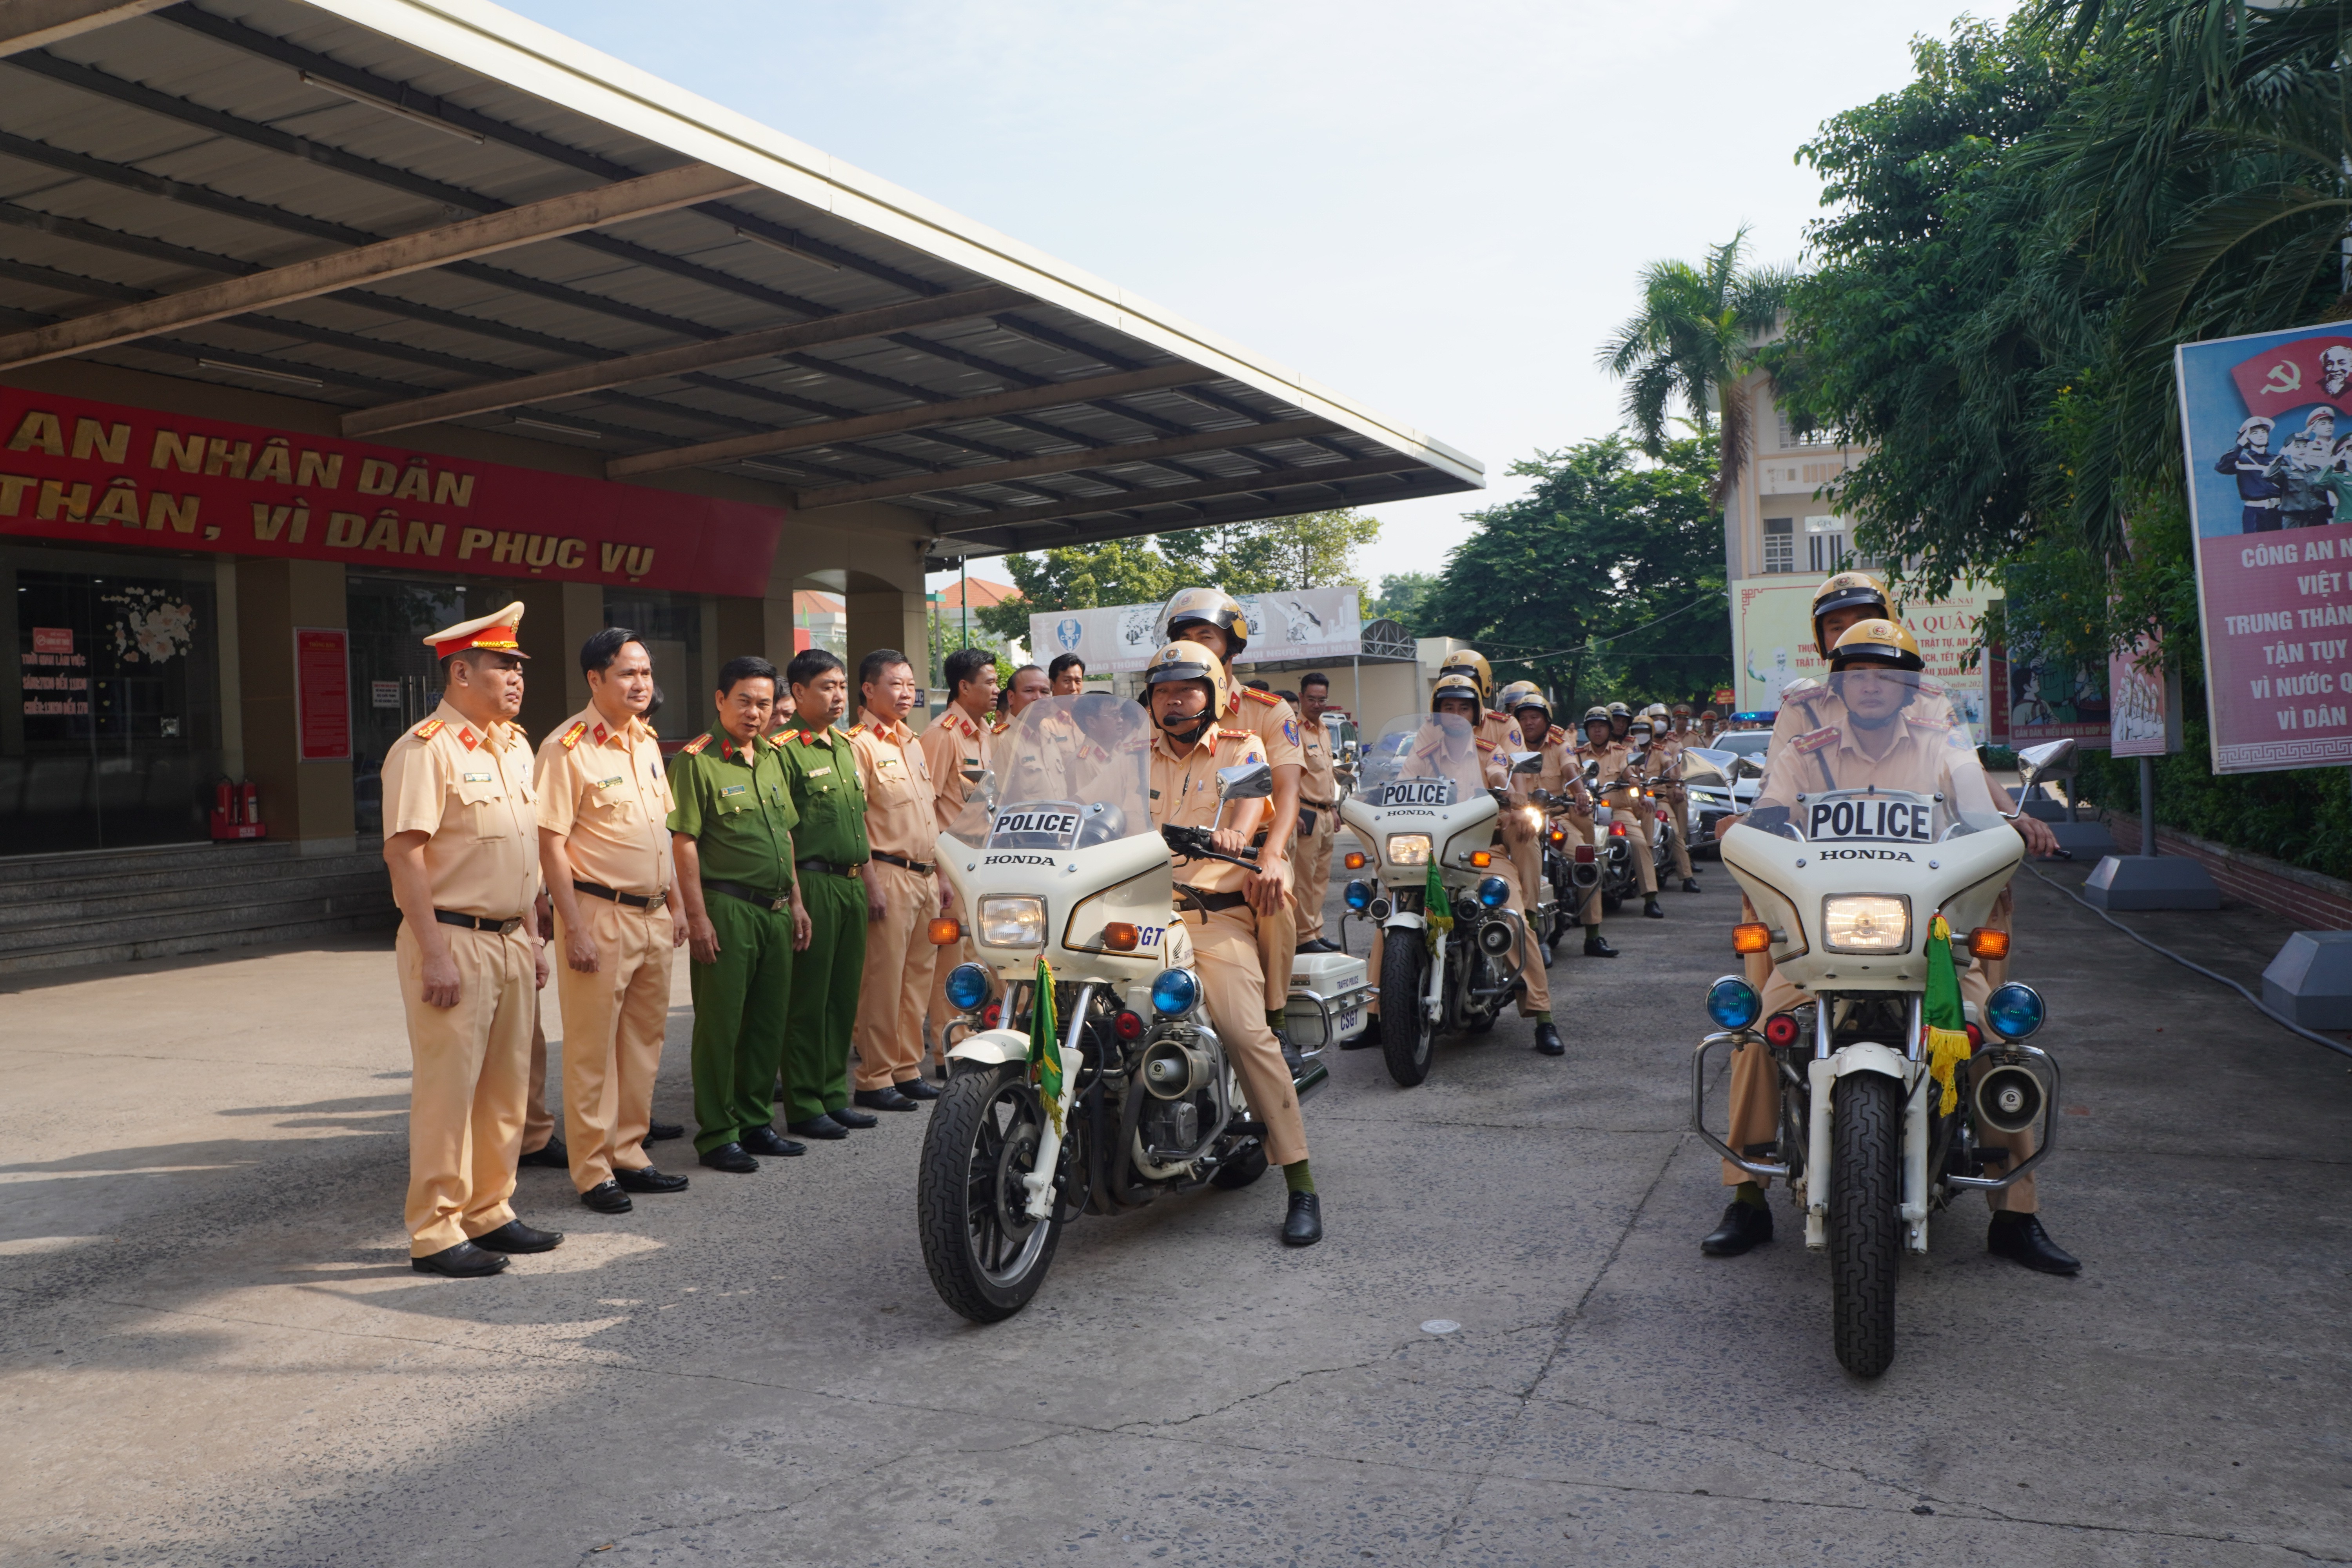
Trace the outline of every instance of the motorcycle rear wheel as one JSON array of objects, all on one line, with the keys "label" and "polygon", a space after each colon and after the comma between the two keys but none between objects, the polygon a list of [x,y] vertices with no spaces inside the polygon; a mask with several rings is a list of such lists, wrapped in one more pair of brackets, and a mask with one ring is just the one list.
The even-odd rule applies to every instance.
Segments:
[{"label": "motorcycle rear wheel", "polygon": [[1415,1087],[1424,1080],[1430,1068],[1435,1029],[1424,1014],[1423,1000],[1430,954],[1421,932],[1401,930],[1391,933],[1384,946],[1381,978],[1381,1032],[1384,1061],[1392,1079],[1401,1087]]},{"label": "motorcycle rear wheel", "polygon": [[1894,1356],[1897,1273],[1902,1241],[1900,1156],[1903,1118],[1900,1084],[1877,1072],[1855,1072],[1838,1079],[1833,1092],[1832,1191],[1828,1227],[1833,1296],[1833,1342],[1839,1363],[1854,1375],[1873,1379],[1885,1372]]},{"label": "motorcycle rear wheel", "polygon": [[938,1294],[950,1308],[973,1322],[992,1323],[1014,1315],[1034,1297],[1050,1267],[1063,1223],[1057,1203],[1055,1215],[1043,1222],[1028,1219],[1022,1177],[1034,1169],[1039,1137],[1045,1127],[1044,1107],[1021,1062],[958,1074],[944,1086],[926,1128],[918,1181],[919,1227],[924,1258]]}]

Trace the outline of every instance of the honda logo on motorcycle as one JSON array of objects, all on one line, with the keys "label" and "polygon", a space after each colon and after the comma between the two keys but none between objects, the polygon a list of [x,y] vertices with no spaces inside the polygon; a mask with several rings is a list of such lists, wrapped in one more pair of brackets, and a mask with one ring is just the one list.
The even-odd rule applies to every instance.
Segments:
[{"label": "honda logo on motorcycle", "polygon": [[1822,861],[1892,861],[1912,863],[1915,858],[1906,851],[1885,849],[1824,849],[1817,852],[1816,858]]}]

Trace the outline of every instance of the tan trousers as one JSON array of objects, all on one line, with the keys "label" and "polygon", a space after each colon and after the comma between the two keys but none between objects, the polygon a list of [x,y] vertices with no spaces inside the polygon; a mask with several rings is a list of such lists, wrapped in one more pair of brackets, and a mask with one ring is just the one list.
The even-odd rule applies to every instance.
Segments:
[{"label": "tan trousers", "polygon": [[561,960],[568,938],[561,913],[556,916],[554,979],[562,1017],[565,1136],[572,1179],[583,1194],[612,1178],[615,1169],[645,1169],[650,1163],[642,1145],[649,1125],[651,1100],[665,1037],[674,952],[668,911],[660,905],[641,910],[583,894],[577,901],[599,952],[599,969],[583,974]]},{"label": "tan trousers", "polygon": [[936,879],[883,861],[868,863],[866,875],[884,889],[889,911],[880,921],[869,921],[853,1039],[856,1058],[854,1089],[872,1091],[917,1079],[923,1058],[925,1002],[932,991],[939,950],[929,941],[929,922],[939,903]]},{"label": "tan trousers", "polygon": [[1268,997],[1260,963],[1260,939],[1254,912],[1244,906],[1204,915],[1194,910],[1181,914],[1190,930],[1197,972],[1213,1024],[1239,1078],[1252,1114],[1267,1128],[1266,1149],[1270,1163],[1286,1166],[1307,1158],[1306,1135],[1293,1081],[1265,1016]]},{"label": "tan trousers", "polygon": [[1659,803],[1668,814],[1668,821],[1663,825],[1670,836],[1669,846],[1674,874],[1679,879],[1688,880],[1694,876],[1688,850],[1688,826],[1686,795],[1681,789],[1659,795]]},{"label": "tan trousers", "polygon": [[1328,897],[1330,866],[1339,823],[1338,812],[1305,806],[1315,812],[1317,822],[1315,833],[1298,837],[1294,844],[1294,884],[1292,899],[1297,943],[1316,941],[1323,936],[1323,909]]},{"label": "tan trousers", "polygon": [[411,927],[404,921],[395,942],[395,964],[412,1049],[413,1068],[409,1133],[410,1175],[404,1211],[413,1257],[425,1257],[499,1228],[516,1217],[508,1201],[513,1194],[523,1125],[530,1045],[536,1012],[536,975],[530,938],[519,930],[508,935],[442,927],[461,984],[457,1005],[445,1009],[427,1005],[422,996],[422,953]]},{"label": "tan trousers", "polygon": [[[1501,877],[1512,888],[1510,907],[1523,911],[1519,957],[1524,982],[1518,1002],[1518,1013],[1524,1017],[1551,1011],[1548,974],[1543,963],[1541,944],[1536,939],[1532,919],[1525,914],[1528,903],[1516,865],[1507,858],[1496,861],[1490,873]],[[1384,953],[1385,928],[1375,927],[1367,971],[1374,985],[1378,985]],[[1377,1006],[1368,1009],[1377,1016]]]},{"label": "tan trousers", "polygon": [[[1754,1144],[1777,1142],[1779,1135],[1780,1076],[1767,1046],[1750,1042],[1733,1052],[1728,1144],[1742,1152]],[[1811,1000],[1811,995],[1770,966],[1768,955],[1751,953],[1747,960],[1748,979],[1759,987],[1767,1018]],[[2034,1176],[2030,1174],[2009,1188],[1986,1194],[1990,1206],[1997,1212],[2035,1213],[2039,1207]],[[1981,1006],[1999,978],[1992,966],[1980,962],[1959,973],[1963,1001]],[[2019,1163],[2032,1153],[2037,1144],[2032,1131],[2011,1135],[1982,1128],[1984,1149],[2006,1149]],[[2006,889],[1990,916],[1989,925],[2009,931],[2014,907]],[[1752,1177],[1727,1162],[1721,1163],[1723,1185],[1733,1186],[1752,1179],[1769,1186],[1769,1179]],[[1742,920],[1755,920],[1753,908],[1743,899]]]},{"label": "tan trousers", "polygon": [[1656,826],[1652,809],[1645,802],[1619,806],[1613,799],[1602,803],[1611,806],[1615,821],[1626,824],[1629,850],[1636,861],[1640,888],[1644,898],[1656,894],[1657,888],[1652,847],[1654,831]]},{"label": "tan trousers", "polygon": [[545,1148],[554,1132],[554,1120],[546,1104],[547,1044],[535,992],[524,1124],[520,1153],[535,1153]]},{"label": "tan trousers", "polygon": [[[1570,829],[1569,851],[1572,855],[1574,847],[1579,843],[1594,846],[1596,868],[1603,868],[1601,859],[1606,847],[1596,835],[1595,818],[1589,813],[1580,814],[1571,813],[1566,819]],[[1580,912],[1580,921],[1587,938],[1600,934],[1603,911],[1599,879],[1597,876],[1593,885],[1585,890]]]},{"label": "tan trousers", "polygon": [[1297,868],[1294,864],[1294,893],[1274,916],[1255,916],[1255,931],[1259,962],[1258,967],[1265,1010],[1278,1014],[1285,1010],[1295,958],[1300,938],[1295,902]]}]

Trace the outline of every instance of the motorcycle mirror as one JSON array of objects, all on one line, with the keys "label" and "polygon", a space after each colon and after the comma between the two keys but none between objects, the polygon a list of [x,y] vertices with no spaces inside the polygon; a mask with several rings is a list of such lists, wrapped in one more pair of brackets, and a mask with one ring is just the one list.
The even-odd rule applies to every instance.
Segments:
[{"label": "motorcycle mirror", "polygon": [[2029,787],[2044,780],[2073,778],[2078,771],[2077,744],[2072,737],[2025,748],[2018,752],[2021,779]]},{"label": "motorcycle mirror", "polygon": [[1539,752],[1517,752],[1512,753],[1509,773],[1515,775],[1538,773],[1542,770],[1543,757]]},{"label": "motorcycle mirror", "polygon": [[1218,770],[1218,793],[1221,801],[1270,798],[1273,793],[1274,777],[1270,763],[1257,762]]},{"label": "motorcycle mirror", "polygon": [[985,802],[993,806],[998,797],[998,781],[994,771],[982,767],[969,767],[962,770],[962,775]]}]

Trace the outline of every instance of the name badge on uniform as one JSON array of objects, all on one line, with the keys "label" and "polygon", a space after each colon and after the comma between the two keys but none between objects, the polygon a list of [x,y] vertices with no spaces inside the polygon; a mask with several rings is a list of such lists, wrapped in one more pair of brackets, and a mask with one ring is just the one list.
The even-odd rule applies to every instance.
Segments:
[{"label": "name badge on uniform", "polygon": [[461,774],[461,782],[468,784],[487,784],[493,781],[493,774],[486,772],[467,772]]},{"label": "name badge on uniform", "polygon": [[624,783],[624,777],[620,775],[611,777],[594,782],[593,787],[599,790],[608,789]]},{"label": "name badge on uniform", "polygon": [[722,785],[719,792],[722,798],[745,795],[748,787],[742,784]]},{"label": "name badge on uniform", "polygon": [[834,770],[830,765],[823,768],[813,769],[808,775],[813,778],[831,775]]}]

